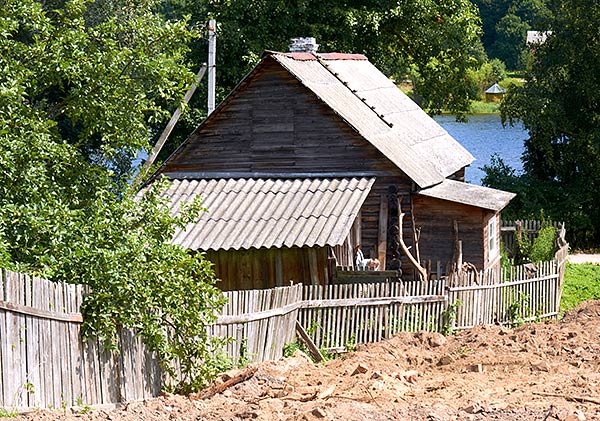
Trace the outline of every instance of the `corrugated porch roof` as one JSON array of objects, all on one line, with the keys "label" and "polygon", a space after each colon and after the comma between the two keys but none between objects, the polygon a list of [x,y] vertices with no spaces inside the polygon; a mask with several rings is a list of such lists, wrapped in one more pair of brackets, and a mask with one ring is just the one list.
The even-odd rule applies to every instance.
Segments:
[{"label": "corrugated porch roof", "polygon": [[199,220],[176,232],[173,241],[191,250],[234,250],[254,248],[320,246],[341,244],[347,236],[376,178],[357,177],[353,178],[301,179],[174,179],[165,194],[170,198],[172,207],[176,214],[182,203],[190,201],[199,195],[203,198],[203,206],[209,210],[200,216]]}]

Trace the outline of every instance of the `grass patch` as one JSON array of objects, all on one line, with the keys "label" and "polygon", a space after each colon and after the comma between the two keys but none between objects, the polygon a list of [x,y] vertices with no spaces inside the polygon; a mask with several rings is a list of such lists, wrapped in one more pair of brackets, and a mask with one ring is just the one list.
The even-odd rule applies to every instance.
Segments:
[{"label": "grass patch", "polygon": [[581,302],[589,300],[600,300],[600,265],[586,264],[575,264],[567,263],[561,301],[561,312],[565,312],[575,307]]},{"label": "grass patch", "polygon": [[15,418],[19,415],[17,411],[14,409],[12,409],[0,408],[0,418]]},{"label": "grass patch", "polygon": [[470,114],[498,114],[499,110],[500,102],[473,101],[472,100],[470,108]]}]

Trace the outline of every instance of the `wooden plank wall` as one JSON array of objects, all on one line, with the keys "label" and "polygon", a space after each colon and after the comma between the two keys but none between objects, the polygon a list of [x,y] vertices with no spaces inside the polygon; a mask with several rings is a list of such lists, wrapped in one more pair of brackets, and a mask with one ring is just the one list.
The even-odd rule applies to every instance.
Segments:
[{"label": "wooden plank wall", "polygon": [[224,291],[258,289],[263,289],[290,285],[290,283],[325,283],[329,280],[327,251],[325,247],[303,248],[294,247],[290,248],[282,248],[209,251],[205,253],[207,259],[213,262],[216,275],[221,281],[217,286]]},{"label": "wooden plank wall", "polygon": [[78,310],[83,298],[83,289],[81,285],[61,284],[0,269],[0,407],[19,408],[58,408],[80,404],[107,404],[156,396],[160,390],[160,371],[153,355],[147,352],[132,332],[122,331],[119,340],[120,354],[105,351],[96,340],[82,341],[80,335],[82,318]]},{"label": "wooden plank wall", "polygon": [[455,240],[454,229],[454,220],[458,225],[458,239],[463,241],[463,261],[472,263],[481,271],[485,266],[484,256],[488,256],[485,249],[484,229],[493,213],[474,207],[418,195],[413,195],[414,210],[416,217],[416,225],[421,228],[420,247],[422,261],[429,260],[433,262],[441,262],[442,269],[453,261]]},{"label": "wooden plank wall", "polygon": [[191,135],[189,141],[169,159],[162,171],[245,172],[291,173],[306,172],[360,172],[380,169],[396,174],[401,173],[391,162],[385,159],[377,149],[364,139],[320,99],[271,58],[267,58],[196,132]]}]

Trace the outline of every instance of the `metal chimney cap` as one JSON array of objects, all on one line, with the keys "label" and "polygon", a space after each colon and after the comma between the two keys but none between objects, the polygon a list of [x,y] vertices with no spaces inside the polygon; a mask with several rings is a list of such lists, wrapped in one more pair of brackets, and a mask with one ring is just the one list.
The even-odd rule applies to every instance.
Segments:
[{"label": "metal chimney cap", "polygon": [[311,52],[315,53],[319,46],[316,42],[315,37],[298,37],[296,38],[292,38],[289,47],[289,52]]}]

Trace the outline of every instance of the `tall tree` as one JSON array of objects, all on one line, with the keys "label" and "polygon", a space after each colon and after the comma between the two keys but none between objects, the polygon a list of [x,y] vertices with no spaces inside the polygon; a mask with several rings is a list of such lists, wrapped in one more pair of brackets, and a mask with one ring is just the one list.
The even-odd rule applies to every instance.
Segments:
[{"label": "tall tree", "polygon": [[544,196],[541,202],[549,215],[558,220],[566,219],[581,245],[600,245],[600,185],[600,72],[600,9],[587,0],[572,0],[566,1],[552,0],[550,4],[553,17],[548,23],[548,28],[554,31],[547,41],[535,49],[535,59],[526,77],[527,83],[509,91],[502,108],[504,118],[509,120],[520,119],[530,134],[525,143],[524,165],[530,193]]},{"label": "tall tree", "polygon": [[483,32],[482,41],[485,49],[490,58],[497,58],[505,62],[506,66],[511,70],[524,69],[525,63],[523,56],[526,51],[526,30],[547,30],[545,22],[550,18],[550,12],[546,4],[548,0],[474,0],[474,3],[478,6],[483,24]]},{"label": "tall tree", "polygon": [[173,216],[157,188],[150,189],[144,197],[137,197],[114,172],[121,156],[129,166],[131,155],[148,145],[154,124],[182,95],[192,75],[185,67],[186,42],[192,35],[184,22],[168,22],[153,11],[153,2],[73,0],[53,3],[30,0],[2,0],[0,10],[0,266],[31,272],[59,281],[87,284],[91,289],[83,304],[85,331],[104,340],[107,345],[113,345],[118,327],[135,328],[169,368],[175,359],[181,360],[183,370],[182,387],[201,386],[218,362],[213,359],[205,327],[222,303],[209,262],[170,243],[174,231],[199,213],[198,203],[178,216]]}]

